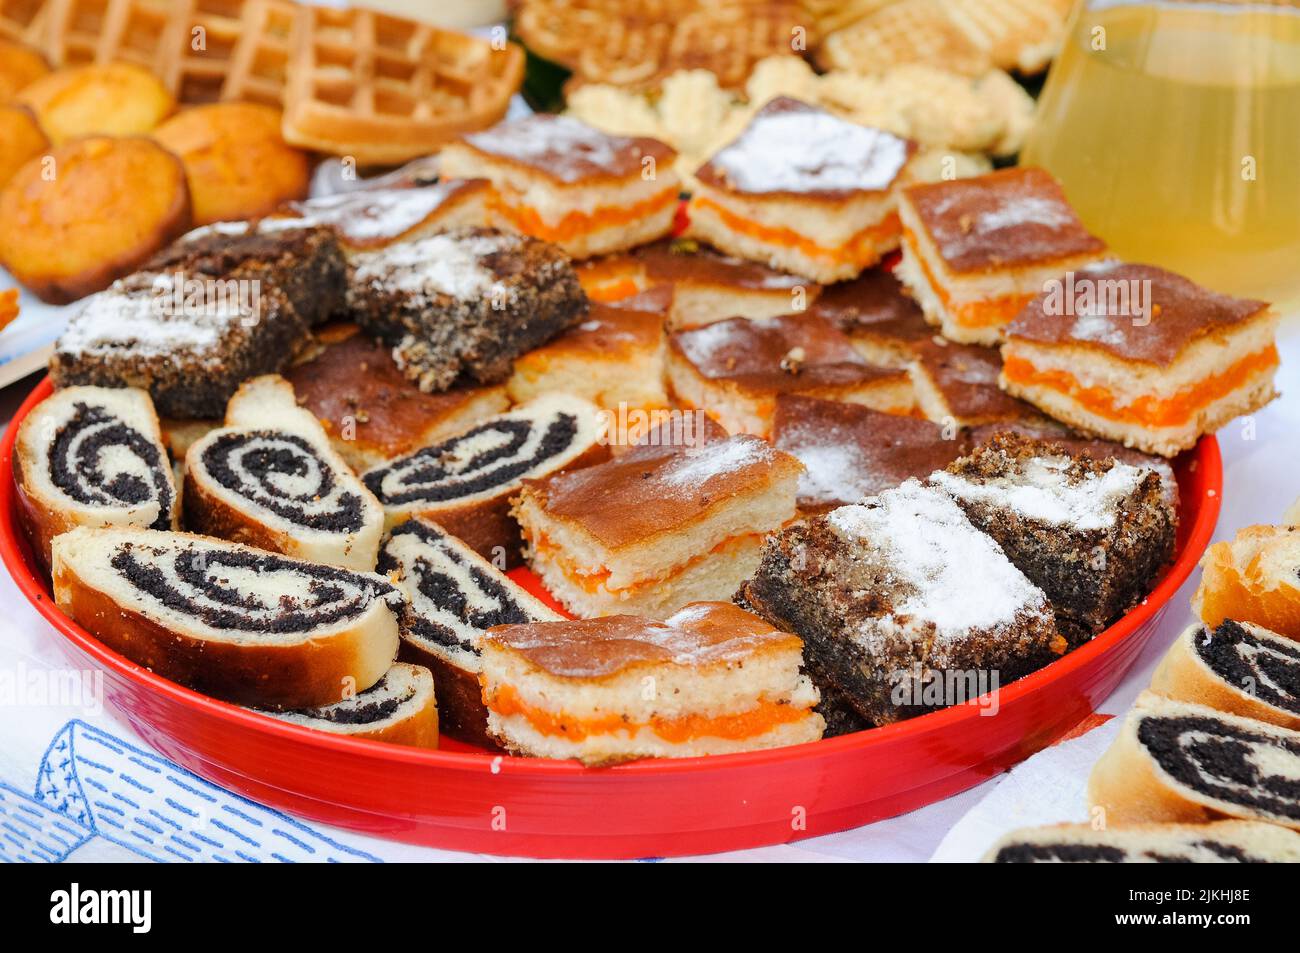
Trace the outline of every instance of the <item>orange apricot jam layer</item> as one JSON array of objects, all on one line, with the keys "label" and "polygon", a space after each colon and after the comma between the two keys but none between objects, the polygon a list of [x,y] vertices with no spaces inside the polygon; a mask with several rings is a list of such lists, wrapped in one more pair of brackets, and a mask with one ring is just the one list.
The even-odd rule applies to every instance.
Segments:
[{"label": "orange apricot jam layer", "polygon": [[[613,571],[605,568],[590,573],[578,572],[565,557],[561,549],[542,532],[529,541],[535,558],[554,563],[562,571],[568,582],[590,594],[594,594],[602,590],[612,595],[633,595],[647,588],[663,584],[664,580],[660,578],[645,580],[616,590],[605,586]],[[733,548],[739,548],[745,541],[762,539],[765,534],[761,533],[733,535],[717,545],[707,553],[697,555],[673,568],[673,575],[679,575],[705,559]]]},{"label": "orange apricot jam layer", "polygon": [[1063,370],[1040,370],[1026,359],[1013,356],[1006,359],[1002,370],[1008,380],[1023,385],[1043,386],[1067,395],[1091,412],[1107,419],[1151,427],[1176,427],[1185,425],[1202,409],[1240,387],[1253,377],[1277,366],[1279,359],[1276,346],[1270,345],[1265,349],[1243,358],[1225,370],[1179,392],[1171,397],[1144,396],[1126,405],[1119,405],[1109,390],[1098,386],[1084,387],[1073,374]]},{"label": "orange apricot jam layer", "polygon": [[691,201],[699,206],[710,209],[731,229],[769,243],[797,249],[807,256],[837,264],[845,263],[862,267],[873,265],[880,259],[879,246],[901,235],[901,224],[897,213],[891,212],[880,223],[865,228],[838,247],[823,246],[789,228],[763,225],[738,215],[706,197],[698,196]]},{"label": "orange apricot jam layer", "polygon": [[647,728],[669,743],[679,744],[706,737],[738,741],[764,734],[780,725],[796,722],[808,716],[808,711],[791,705],[761,700],[754,708],[741,713],[711,717],[693,714],[669,718],[656,718],[644,724],[629,722],[623,716],[615,714],[595,718],[579,719],[533,706],[525,703],[513,686],[503,686],[497,688],[488,702],[488,707],[501,717],[522,716],[542,735],[563,737],[571,741],[580,742],[593,735],[605,735],[620,731],[633,735],[642,728]]},{"label": "orange apricot jam layer", "polygon": [[495,203],[496,210],[506,217],[518,231],[535,238],[553,242],[559,242],[582,236],[599,229],[626,224],[652,215],[677,201],[677,190],[672,188],[628,207],[603,207],[589,213],[575,210],[568,213],[556,224],[548,224],[535,209],[523,204],[513,205],[504,200]]},{"label": "orange apricot jam layer", "polygon": [[1006,295],[984,300],[954,304],[948,291],[936,278],[926,259],[919,253],[914,234],[910,230],[904,229],[903,238],[929,284],[954,322],[963,327],[974,328],[1000,327],[1011,322],[1036,295],[1032,293]]},{"label": "orange apricot jam layer", "polygon": [[585,292],[590,300],[602,303],[614,302],[630,297],[639,293],[641,289],[637,281],[632,278],[618,278],[612,280],[583,285]]}]

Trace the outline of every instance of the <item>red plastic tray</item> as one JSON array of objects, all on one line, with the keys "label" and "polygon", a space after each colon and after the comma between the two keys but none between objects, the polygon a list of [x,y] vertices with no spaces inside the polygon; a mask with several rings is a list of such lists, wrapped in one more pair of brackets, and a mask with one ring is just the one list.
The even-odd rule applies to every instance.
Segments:
[{"label": "red plastic tray", "polygon": [[962,791],[1049,745],[1090,713],[1116,686],[1151,634],[1159,613],[1192,570],[1211,538],[1221,504],[1222,470],[1218,444],[1211,436],[1174,462],[1182,497],[1177,561],[1145,602],[1096,639],[1037,673],[1002,688],[996,716],[982,716],[975,704],[954,707],[891,726],[794,747],[706,758],[638,762],[607,769],[586,769],[575,763],[497,756],[450,742],[441,750],[423,750],[344,738],[284,723],[195,693],[151,673],[105,647],[54,607],[47,583],[34,568],[25,536],[16,521],[10,459],[17,425],[52,389],[44,380],[21,407],[0,444],[0,554],[21,590],[53,627],[72,665],[104,669],[106,700],[149,745],[181,765],[239,794],[310,819],[388,838],[451,849],[536,857],[625,858],[705,853],[781,843],[858,826],[908,811]]}]

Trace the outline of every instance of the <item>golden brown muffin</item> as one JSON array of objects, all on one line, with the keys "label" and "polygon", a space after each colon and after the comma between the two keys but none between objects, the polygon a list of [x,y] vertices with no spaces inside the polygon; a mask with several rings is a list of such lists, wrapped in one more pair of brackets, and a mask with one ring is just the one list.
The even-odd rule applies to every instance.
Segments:
[{"label": "golden brown muffin", "polygon": [[50,72],[48,63],[39,51],[27,45],[11,40],[0,38],[0,102],[7,102],[18,92]]},{"label": "golden brown muffin", "polygon": [[106,63],[60,69],[28,85],[16,96],[16,100],[32,108],[46,134],[54,144],[60,145],[72,139],[97,134],[127,136],[149,132],[175,108],[175,100],[160,80],[143,67],[125,63]]},{"label": "golden brown muffin", "polygon": [[[116,278],[131,272],[158,249],[190,227],[190,203],[182,165],[176,157],[147,138],[90,137],[53,149],[48,160],[35,158],[22,167],[0,192],[0,263],[42,300],[60,305],[106,287]],[[47,167],[57,172],[48,177]]]},{"label": "golden brown muffin", "polygon": [[28,161],[43,152],[50,145],[32,113],[27,107],[17,105],[0,105],[0,188]]},{"label": "golden brown muffin", "polygon": [[195,226],[219,221],[242,220],[266,214],[286,201],[305,197],[310,177],[306,154],[285,144],[281,136],[281,111],[271,106],[248,103],[218,103],[187,109],[158,126],[153,135],[157,141],[180,157],[184,165],[192,200]]}]

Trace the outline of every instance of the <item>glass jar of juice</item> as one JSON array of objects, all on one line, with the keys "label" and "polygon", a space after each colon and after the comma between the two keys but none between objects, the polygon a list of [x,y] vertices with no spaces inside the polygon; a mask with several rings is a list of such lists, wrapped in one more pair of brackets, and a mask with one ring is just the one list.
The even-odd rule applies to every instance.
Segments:
[{"label": "glass jar of juice", "polygon": [[1073,11],[1065,44],[1049,75],[1039,105],[1039,118],[1020,161],[1045,167],[1059,179],[1086,225],[1124,259],[1166,266],[1214,289],[1295,305],[1300,303],[1300,7],[1294,0],[1079,0]]}]

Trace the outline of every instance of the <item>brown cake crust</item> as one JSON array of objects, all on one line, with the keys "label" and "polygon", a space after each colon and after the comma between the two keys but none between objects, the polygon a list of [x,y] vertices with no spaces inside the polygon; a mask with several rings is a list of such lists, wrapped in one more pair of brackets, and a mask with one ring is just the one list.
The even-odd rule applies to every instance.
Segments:
[{"label": "brown cake crust", "polygon": [[904,200],[912,205],[948,270],[961,273],[995,271],[1101,253],[1106,245],[1084,228],[1055,179],[1047,171],[1032,167],[1014,167],[976,177],[913,185],[904,190]]},{"label": "brown cake crust", "polygon": [[914,343],[931,339],[936,331],[926,323],[922,310],[915,300],[905,293],[898,279],[888,269],[876,267],[867,270],[858,278],[828,286],[808,309],[809,313],[827,320],[840,331],[852,337],[861,336],[910,347]]},{"label": "brown cake crust", "polygon": [[819,292],[820,286],[812,283],[806,278],[778,271],[759,263],[725,254],[695,240],[678,238],[658,241],[631,252],[633,258],[643,264],[646,277],[651,284],[659,283],[713,286],[749,291],[787,293],[796,288],[807,288],[810,300]]},{"label": "brown cake crust", "polygon": [[[1114,508],[1115,524],[1103,529],[1058,525],[1021,513],[1011,506],[955,498],[973,524],[993,537],[1015,566],[1046,593],[1055,610],[1060,628],[1074,646],[1101,632],[1149,594],[1156,578],[1173,559],[1177,518],[1158,473],[1152,470]],[[1062,477],[1070,486],[1108,473],[1119,464],[1114,458],[1097,459],[1084,453],[1072,453],[1063,446],[1004,431],[946,468],[946,472],[976,485],[1005,478],[1014,482],[1030,460],[1049,458],[1063,465]]]},{"label": "brown cake crust", "polygon": [[[964,432],[946,436],[943,426],[926,420],[884,413],[860,405],[796,395],[782,395],[777,399],[773,435],[774,446],[800,459],[806,466],[798,503],[804,512],[857,502],[860,498],[896,486],[910,478],[925,478],[936,469],[942,469],[970,450]],[[845,466],[844,485],[856,491],[826,499],[824,483],[832,482],[833,474],[818,474],[817,464],[831,454]],[[819,492],[809,495],[808,487],[817,488]]]},{"label": "brown cake crust", "polygon": [[975,426],[999,421],[1038,420],[1043,416],[1033,406],[1004,392],[998,385],[1003,360],[998,349],[941,341],[932,337],[915,343],[914,348],[919,370],[932,382],[946,406],[946,411],[962,425]]},{"label": "brown cake crust", "polygon": [[1241,329],[1246,322],[1269,315],[1269,305],[1262,301],[1238,298],[1206,289],[1177,274],[1149,265],[1121,263],[1103,263],[1083,269],[1075,280],[1150,282],[1150,322],[1136,324],[1130,315],[1107,316],[1105,335],[1090,336],[1079,333],[1082,322],[1096,323],[1097,316],[1047,314],[1048,293],[1044,293],[1029,303],[1007,330],[1007,336],[1039,344],[1095,347],[1124,360],[1168,367],[1190,344],[1203,337],[1222,338]]}]

